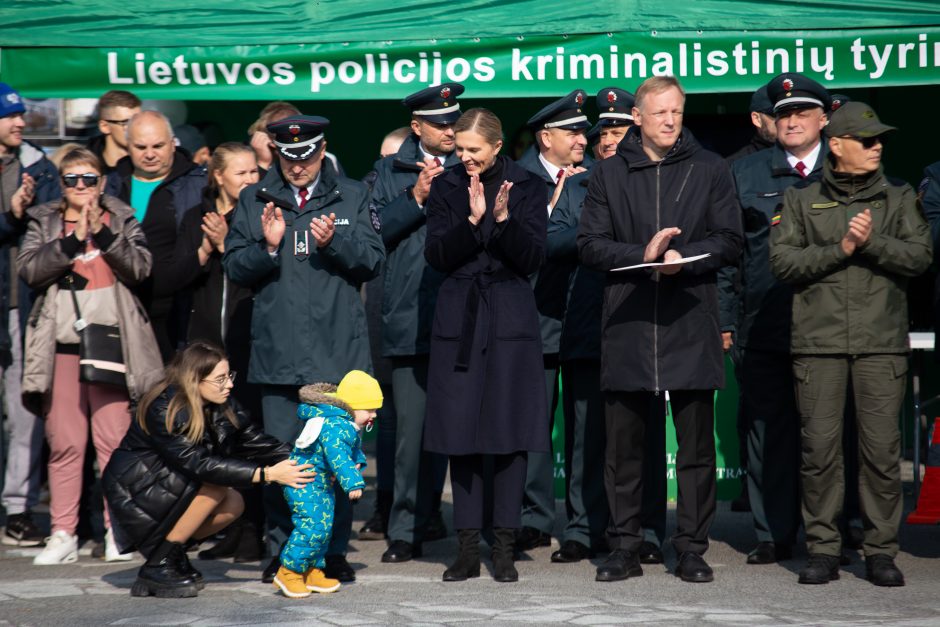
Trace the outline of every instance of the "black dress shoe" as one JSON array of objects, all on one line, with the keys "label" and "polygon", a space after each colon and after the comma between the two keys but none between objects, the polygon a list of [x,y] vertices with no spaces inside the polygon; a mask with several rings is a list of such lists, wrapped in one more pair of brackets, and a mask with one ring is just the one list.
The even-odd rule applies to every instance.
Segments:
[{"label": "black dress shoe", "polygon": [[327,555],[325,559],[325,563],[324,574],[329,578],[336,579],[344,583],[355,582],[355,572],[343,555]]},{"label": "black dress shoe", "polygon": [[866,557],[866,578],[875,585],[890,587],[904,586],[905,582],[903,574],[897,567],[894,562],[893,558],[885,554],[876,554]]},{"label": "black dress shoe", "polygon": [[818,554],[810,554],[806,566],[800,571],[798,580],[800,584],[825,584],[830,581],[839,579],[839,558],[835,556],[831,556]]},{"label": "black dress shoe", "polygon": [[551,542],[551,535],[541,531],[532,527],[524,527],[516,534],[515,545],[516,550],[521,551],[526,551],[545,546],[550,546]]},{"label": "black dress shoe", "polygon": [[711,582],[714,578],[713,571],[701,555],[688,551],[680,554],[675,574],[684,581],[689,582],[698,583]]},{"label": "black dress shoe", "polygon": [[756,547],[748,554],[746,562],[753,565],[765,565],[787,560],[792,557],[792,549],[788,546],[778,545],[773,542],[766,541],[758,543]]},{"label": "black dress shoe", "polygon": [[640,543],[637,553],[641,564],[662,564],[664,561],[664,557],[661,549],[651,542],[647,541],[644,541]]},{"label": "black dress shoe", "polygon": [[275,556],[263,570],[261,579],[262,583],[269,584],[273,583],[275,577],[280,565],[279,556]]},{"label": "black dress shoe", "polygon": [[643,576],[643,571],[636,553],[620,549],[613,550],[603,564],[597,568],[595,580],[599,582],[607,582],[623,580],[632,577]]},{"label": "black dress shoe", "polygon": [[552,553],[551,557],[551,561],[555,563],[575,563],[593,556],[590,548],[579,542],[571,540],[565,540],[562,544],[559,550]]},{"label": "black dress shoe", "polygon": [[383,563],[398,563],[410,561],[414,558],[422,556],[422,552],[421,545],[415,544],[400,540],[394,540],[380,558]]}]

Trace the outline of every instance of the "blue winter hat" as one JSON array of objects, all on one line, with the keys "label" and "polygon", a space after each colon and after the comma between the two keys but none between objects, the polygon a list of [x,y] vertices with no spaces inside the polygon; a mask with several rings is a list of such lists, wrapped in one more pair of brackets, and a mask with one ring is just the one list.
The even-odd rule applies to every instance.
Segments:
[{"label": "blue winter hat", "polygon": [[19,93],[6,83],[0,82],[0,118],[2,118],[20,113],[25,113],[25,106]]}]

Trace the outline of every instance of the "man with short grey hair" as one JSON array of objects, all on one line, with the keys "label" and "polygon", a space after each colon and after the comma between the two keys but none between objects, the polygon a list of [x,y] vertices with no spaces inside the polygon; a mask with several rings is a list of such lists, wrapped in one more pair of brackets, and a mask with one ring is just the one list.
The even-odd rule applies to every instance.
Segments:
[{"label": "man with short grey hair", "polygon": [[119,161],[114,172],[109,175],[106,193],[113,195],[135,208],[135,216],[141,224],[154,260],[152,276],[138,288],[138,294],[148,311],[164,361],[169,361],[181,342],[185,341],[185,326],[182,321],[183,314],[174,303],[176,287],[181,281],[167,273],[175,249],[176,237],[183,214],[190,208],[200,203],[206,180],[206,168],[196,166],[182,151],[176,150],[171,122],[161,113],[154,111],[144,111],[132,117],[127,128],[128,156]]}]

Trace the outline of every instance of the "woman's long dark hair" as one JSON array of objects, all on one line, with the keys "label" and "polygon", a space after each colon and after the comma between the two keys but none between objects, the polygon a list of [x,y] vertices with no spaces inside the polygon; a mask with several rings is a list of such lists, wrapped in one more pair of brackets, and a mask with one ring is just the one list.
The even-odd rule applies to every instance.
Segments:
[{"label": "woman's long dark hair", "polygon": [[[146,414],[151,404],[170,386],[176,389],[169,403],[165,419],[167,432],[172,433],[176,416],[183,410],[187,410],[189,419],[183,428],[183,435],[191,442],[199,442],[205,431],[205,411],[204,402],[199,391],[199,385],[214,369],[223,360],[228,358],[221,348],[206,342],[194,342],[177,354],[166,367],[164,378],[143,396],[137,410],[137,420],[142,429],[147,433]],[[224,415],[234,423],[235,419],[234,412],[227,402],[223,407]]]}]

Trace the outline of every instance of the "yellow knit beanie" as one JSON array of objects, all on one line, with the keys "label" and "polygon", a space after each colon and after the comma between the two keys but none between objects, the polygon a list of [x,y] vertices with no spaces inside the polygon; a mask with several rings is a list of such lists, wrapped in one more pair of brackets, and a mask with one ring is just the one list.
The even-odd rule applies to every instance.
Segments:
[{"label": "yellow knit beanie", "polygon": [[335,396],[344,402],[352,409],[365,410],[380,409],[383,404],[383,395],[379,384],[376,379],[365,372],[358,370],[353,370],[346,374],[336,389]]}]

